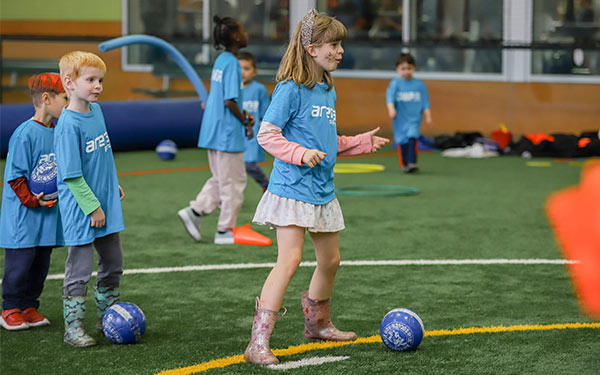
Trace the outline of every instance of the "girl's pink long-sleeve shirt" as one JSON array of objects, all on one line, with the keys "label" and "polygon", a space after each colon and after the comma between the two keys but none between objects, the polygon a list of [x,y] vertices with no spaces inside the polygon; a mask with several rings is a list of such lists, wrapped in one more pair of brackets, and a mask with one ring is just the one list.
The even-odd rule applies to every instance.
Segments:
[{"label": "girl's pink long-sleeve shirt", "polygon": [[[282,134],[282,130],[277,126],[267,122],[262,122],[257,138],[258,143],[268,152],[275,157],[287,163],[298,165],[303,165],[302,160],[303,155],[308,149],[294,142],[288,141]],[[357,155],[372,152],[372,135],[369,133],[363,133],[353,136],[338,136],[338,155],[343,156]]]}]

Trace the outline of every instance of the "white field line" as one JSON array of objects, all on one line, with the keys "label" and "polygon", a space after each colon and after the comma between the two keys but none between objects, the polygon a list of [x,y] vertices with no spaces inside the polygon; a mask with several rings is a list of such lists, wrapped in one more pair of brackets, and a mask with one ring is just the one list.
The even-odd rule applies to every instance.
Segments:
[{"label": "white field line", "polygon": [[311,357],[296,361],[292,361],[283,363],[276,365],[269,365],[268,368],[275,370],[280,370],[284,371],[289,369],[293,369],[306,366],[311,366],[340,361],[349,359],[349,356],[326,356],[322,357]]},{"label": "white field line", "polygon": [[[558,259],[461,259],[457,260],[389,260],[377,261],[373,260],[365,261],[341,261],[341,266],[408,266],[415,265],[420,266],[443,265],[503,265],[507,264],[524,265],[531,265],[554,264],[560,265],[577,263],[579,261]],[[136,269],[130,269],[124,270],[124,275],[178,272],[207,271],[220,270],[250,269],[265,268],[269,269],[274,267],[275,263],[243,263],[241,264],[224,264],[171,267]],[[64,279],[64,274],[51,274],[46,278],[50,280]],[[316,267],[316,262],[302,262],[299,267]],[[97,276],[95,271],[92,276]]]}]

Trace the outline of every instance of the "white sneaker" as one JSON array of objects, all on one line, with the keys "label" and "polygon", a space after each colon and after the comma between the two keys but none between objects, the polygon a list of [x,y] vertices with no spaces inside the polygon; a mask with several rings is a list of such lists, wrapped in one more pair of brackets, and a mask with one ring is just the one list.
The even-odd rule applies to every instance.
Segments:
[{"label": "white sneaker", "polygon": [[201,241],[201,235],[200,231],[201,225],[201,217],[197,215],[193,212],[191,207],[187,207],[178,211],[178,215],[184,225],[185,228],[191,237],[196,241]]},{"label": "white sneaker", "polygon": [[234,244],[233,232],[230,229],[228,232],[222,233],[217,232],[215,235],[214,242],[216,244]]}]

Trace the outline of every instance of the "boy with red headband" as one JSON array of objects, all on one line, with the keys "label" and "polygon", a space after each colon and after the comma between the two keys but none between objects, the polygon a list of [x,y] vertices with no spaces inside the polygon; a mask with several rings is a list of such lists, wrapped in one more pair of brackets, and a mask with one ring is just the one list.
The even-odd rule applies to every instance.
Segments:
[{"label": "boy with red headband", "polygon": [[28,180],[35,167],[41,162],[56,161],[53,144],[54,134],[54,125],[52,121],[60,116],[61,111],[68,102],[59,74],[51,73],[42,73],[32,77],[29,82],[30,93],[35,107],[35,115],[20,125],[11,136],[5,170],[0,221],[0,247],[5,248],[4,274],[2,281],[2,313],[0,319],[0,325],[8,330],[19,330],[48,325],[50,321],[38,313],[39,300],[49,268],[52,247],[64,246],[64,241],[57,200],[42,200],[43,193],[33,195],[28,186]]}]

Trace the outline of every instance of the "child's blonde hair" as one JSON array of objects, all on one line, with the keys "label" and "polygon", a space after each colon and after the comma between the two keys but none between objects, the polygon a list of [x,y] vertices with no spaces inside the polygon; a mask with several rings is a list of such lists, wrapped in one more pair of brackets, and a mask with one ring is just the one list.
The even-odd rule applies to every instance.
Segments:
[{"label": "child's blonde hair", "polygon": [[[306,15],[304,20],[299,22],[293,33],[286,51],[283,57],[276,76],[277,82],[285,82],[292,79],[297,85],[302,84],[311,89],[315,86],[315,84],[323,79],[328,86],[328,90],[333,87],[333,81],[330,72],[325,71],[322,78],[317,76],[317,70],[313,59],[306,50],[306,46],[302,42],[303,22],[306,30]],[[316,46],[320,46],[330,42],[343,41],[347,35],[347,31],[344,25],[339,21],[334,18],[311,10],[307,16],[314,12],[314,24],[312,27],[312,33],[309,44]]]},{"label": "child's blonde hair", "polygon": [[87,67],[94,67],[106,72],[106,66],[103,60],[99,57],[91,52],[77,51],[71,51],[62,56],[59,62],[60,75],[64,85],[64,80],[67,75],[72,80],[77,79],[81,73],[82,68]]}]

